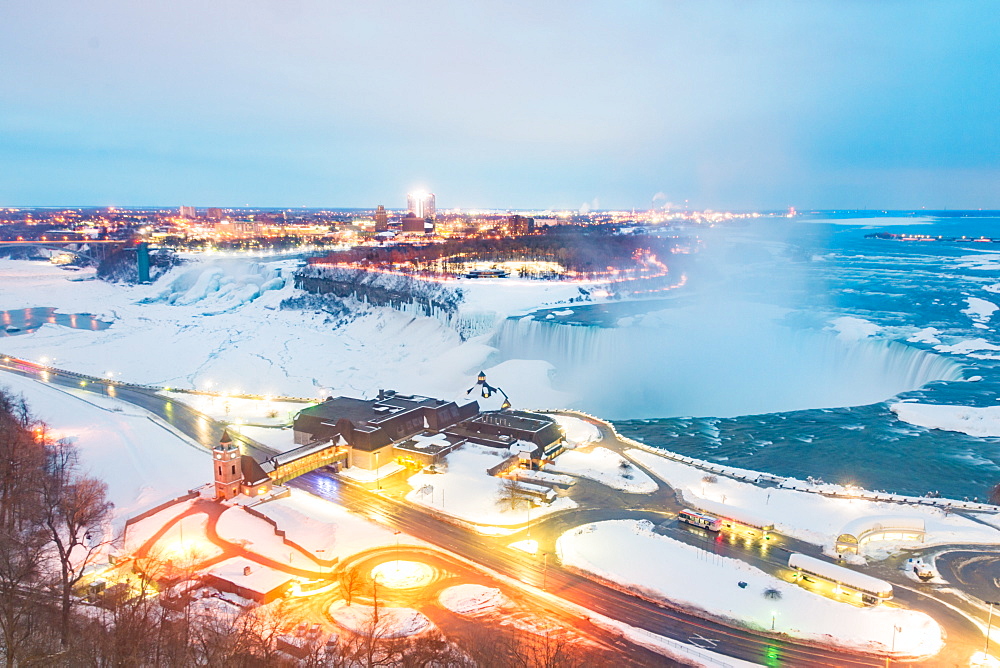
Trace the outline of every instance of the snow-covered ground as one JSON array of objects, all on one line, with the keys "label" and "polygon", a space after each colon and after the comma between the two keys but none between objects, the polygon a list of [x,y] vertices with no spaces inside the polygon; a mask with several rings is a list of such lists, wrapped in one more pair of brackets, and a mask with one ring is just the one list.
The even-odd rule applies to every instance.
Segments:
[{"label": "snow-covered ground", "polygon": [[510,603],[509,599],[498,589],[476,584],[463,584],[450,587],[442,591],[439,596],[439,602],[447,609],[457,614],[465,616],[472,616],[494,611]]},{"label": "snow-covered ground", "polygon": [[[284,541],[282,537],[277,535],[273,526],[265,521],[250,514],[242,506],[234,506],[227,509],[218,519],[217,532],[223,540],[244,546],[247,550],[266,558],[296,568],[312,571],[319,570],[317,563]],[[282,527],[289,539],[294,541],[297,527],[289,526],[287,530]]]},{"label": "snow-covered ground", "polygon": [[567,451],[557,457],[552,466],[552,470],[588,478],[608,486],[625,492],[638,494],[656,492],[657,484],[647,474],[613,451],[602,447],[594,447],[588,451],[576,450]]},{"label": "snow-covered ground", "polygon": [[431,627],[431,621],[420,612],[407,608],[398,608],[379,606],[377,617],[374,607],[360,604],[340,605],[341,601],[330,607],[330,615],[339,626],[358,634],[381,638],[399,638],[415,635],[424,631]]},{"label": "snow-covered ground", "polygon": [[978,437],[1000,437],[1000,406],[982,407],[983,408],[951,405],[936,405],[906,402],[890,404],[890,409],[902,421],[927,428],[959,432]]},{"label": "snow-covered ground", "polygon": [[211,480],[211,458],[208,452],[134,405],[84,392],[69,393],[58,386],[0,371],[0,386],[25,397],[34,413],[52,428],[51,436],[72,440],[79,450],[82,470],[108,483],[108,497],[114,504],[114,526],[120,531],[126,519],[182,494]]},{"label": "snow-covered ground", "polygon": [[[91,312],[114,324],[102,331],[77,330],[47,323],[36,332],[3,338],[3,353],[34,360],[45,358],[53,366],[102,377],[109,373],[118,380],[175,388],[321,398],[328,395],[373,396],[381,387],[442,398],[457,398],[475,383],[475,374],[485,368],[493,385],[504,388],[516,407],[565,406],[568,395],[552,389],[549,378],[552,365],[540,360],[514,360],[491,365],[488,360],[495,352],[482,335],[463,342],[455,329],[434,318],[361,305],[347,318],[316,311],[280,310],[282,300],[304,294],[291,285],[296,261],[202,257],[170,271],[150,286],[120,286],[98,281],[67,281],[67,273],[48,263],[0,259],[0,310],[45,306],[67,313]],[[506,279],[458,282],[464,296],[459,317],[484,320],[486,333],[505,317],[580,296],[577,286],[559,282]],[[74,279],[92,272],[73,272]]]},{"label": "snow-covered ground", "polygon": [[[313,404],[278,401],[271,399],[248,399],[224,395],[220,396],[193,394],[166,390],[163,395],[187,405],[202,413],[220,421],[241,423],[251,425],[276,427],[290,424],[296,413]],[[241,388],[232,388],[227,391],[231,394],[238,394]],[[246,390],[252,391],[253,387]]]},{"label": "snow-covered ground", "polygon": [[558,510],[576,507],[575,503],[567,497],[558,498],[553,503],[530,508],[525,504],[521,504],[514,510],[497,502],[502,484],[500,479],[487,474],[487,469],[501,462],[509,453],[502,450],[471,444],[467,444],[447,455],[447,472],[437,474],[419,473],[411,477],[408,482],[413,489],[406,497],[408,501],[431,507],[468,522],[480,525],[495,525],[504,526],[520,524]]},{"label": "snow-covered ground", "polygon": [[309,550],[322,559],[343,558],[368,549],[383,546],[395,545],[398,537],[401,545],[423,545],[422,541],[403,534],[396,536],[392,531],[349,512],[342,507],[301,490],[292,489],[289,496],[258,505],[254,509],[275,521],[280,529],[286,532],[286,537]]},{"label": "snow-covered ground", "polygon": [[[824,643],[886,653],[893,644],[893,626],[903,628],[902,632],[895,633],[894,648],[899,655],[930,656],[937,653],[943,645],[941,629],[933,619],[924,613],[885,606],[861,608],[825,597],[770,575],[739,560],[716,556],[692,546],[655,533],[649,521],[618,520],[591,524],[573,529],[557,539],[557,550],[563,564],[589,572],[655,598],[666,598],[678,604],[704,610],[714,615],[735,620],[751,628],[779,633]],[[764,592],[774,589],[779,593],[768,598]]]},{"label": "snow-covered ground", "polygon": [[284,452],[297,447],[294,441],[294,431],[290,428],[282,428],[253,426],[242,424],[236,424],[229,427],[238,433],[256,441],[278,452]]},{"label": "snow-covered ground", "polygon": [[601,434],[597,426],[580,418],[559,414],[551,415],[562,428],[566,438],[566,443],[567,447],[578,447],[583,446],[595,441],[600,440]]},{"label": "snow-covered ground", "polygon": [[[822,546],[828,551],[833,549],[837,537],[849,523],[860,518],[902,517],[923,520],[926,533],[923,545],[953,542],[982,543],[1000,543],[1000,531],[936,507],[876,501],[858,498],[837,498],[789,489],[762,487],[723,476],[715,476],[715,482],[706,482],[706,471],[643,450],[633,449],[626,453],[680,492],[689,503],[696,506],[702,498],[751,513],[762,520],[774,523],[777,532]],[[872,541],[864,545],[865,554],[872,557],[883,557],[898,548],[915,546],[913,542]]]}]

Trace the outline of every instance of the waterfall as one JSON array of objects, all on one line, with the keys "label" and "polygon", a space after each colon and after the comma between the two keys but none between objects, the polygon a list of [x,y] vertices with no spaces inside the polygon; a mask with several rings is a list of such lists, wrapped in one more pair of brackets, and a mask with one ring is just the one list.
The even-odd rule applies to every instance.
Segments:
[{"label": "waterfall", "polygon": [[504,320],[492,341],[501,361],[516,359],[548,360],[555,368],[553,386],[576,396],[574,407],[617,419],[688,416],[726,417],[814,408],[828,408],[876,403],[934,381],[962,379],[961,366],[947,358],[894,341],[872,339],[844,342],[828,331],[793,329],[768,318],[745,317],[729,311],[707,318],[653,319],[652,326],[601,327],[554,324],[526,318]]}]

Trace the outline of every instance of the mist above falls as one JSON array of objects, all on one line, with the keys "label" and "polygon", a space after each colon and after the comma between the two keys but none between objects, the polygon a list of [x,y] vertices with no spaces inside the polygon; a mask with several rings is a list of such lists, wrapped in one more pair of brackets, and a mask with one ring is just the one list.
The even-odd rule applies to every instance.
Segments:
[{"label": "mist above falls", "polygon": [[872,339],[846,340],[827,330],[794,328],[782,322],[783,309],[743,302],[718,302],[709,307],[683,307],[646,314],[611,328],[559,325],[526,318],[505,320],[492,340],[500,359],[546,360],[554,366],[552,386],[573,395],[572,406],[613,420],[686,416],[721,417],[878,403],[936,380],[961,380],[961,366],[948,359],[895,341]]}]

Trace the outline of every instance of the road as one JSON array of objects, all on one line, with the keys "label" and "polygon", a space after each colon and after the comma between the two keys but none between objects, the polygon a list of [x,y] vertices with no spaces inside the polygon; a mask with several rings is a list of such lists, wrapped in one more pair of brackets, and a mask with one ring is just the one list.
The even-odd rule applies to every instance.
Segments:
[{"label": "road", "polygon": [[289,484],[331,500],[361,515],[460,555],[487,568],[609,617],[688,644],[698,644],[719,653],[766,665],[851,666],[885,666],[885,660],[873,657],[849,655],[845,653],[772,638],[729,627],[682,611],[672,610],[615,589],[562,568],[551,560],[532,556],[504,547],[467,529],[444,522],[427,512],[383,495],[378,495],[340,480],[322,471],[315,471],[298,478]]},{"label": "road", "polygon": [[[869,655],[854,654],[740,629],[652,602],[562,568],[544,553],[537,557],[506,548],[497,540],[482,536],[469,529],[451,524],[431,512],[344,482],[323,471],[315,471],[288,483],[334,501],[359,514],[471,560],[487,568],[614,619],[681,642],[763,665],[856,666],[885,666],[887,660]],[[185,405],[156,394],[156,390],[47,368],[44,379],[51,383],[115,397],[148,410],[208,449],[217,443],[225,426]],[[926,664],[936,666],[963,665],[983,637],[963,615],[924,594],[902,590],[896,597],[929,612],[948,630],[948,641],[945,652]],[[665,514],[641,509],[616,508],[605,511],[587,510],[552,517],[532,530],[551,536],[592,520],[632,518],[662,522]],[[764,555],[713,541],[714,551],[745,560],[769,570],[784,566],[785,557],[777,546]],[[42,375],[37,365],[25,365],[22,361],[0,359],[0,369],[38,379]],[[242,439],[249,453],[262,460],[276,453],[248,439]],[[704,542],[704,537],[677,527],[687,542]]]}]

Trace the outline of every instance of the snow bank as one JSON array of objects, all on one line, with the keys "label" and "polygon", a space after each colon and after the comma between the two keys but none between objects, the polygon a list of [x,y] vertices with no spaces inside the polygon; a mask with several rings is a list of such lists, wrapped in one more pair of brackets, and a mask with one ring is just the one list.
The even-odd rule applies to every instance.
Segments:
[{"label": "snow bank", "polygon": [[[692,546],[655,533],[649,521],[618,520],[583,525],[564,534],[557,540],[557,550],[563,563],[654,597],[666,599],[683,606],[701,609],[715,616],[731,619],[752,629],[767,631],[774,627],[775,632],[826,644],[838,645],[871,652],[888,652],[893,642],[893,626],[900,626],[904,631],[895,635],[895,653],[904,656],[932,656],[943,647],[941,627],[925,613],[888,607],[860,608],[824,597],[770,575],[739,560],[712,555]],[[780,598],[767,598],[762,594],[771,588],[780,592]],[[747,582],[747,587],[740,588],[737,582]]]},{"label": "snow bank", "polygon": [[553,466],[553,470],[589,478],[607,486],[629,493],[651,493],[657,491],[657,484],[645,473],[616,453],[604,447],[596,447],[586,452],[578,450],[567,451],[557,457]]},{"label": "snow bank", "polygon": [[431,621],[421,613],[412,609],[379,606],[377,623],[375,619],[375,609],[371,606],[356,604],[345,606],[334,604],[330,609],[330,615],[338,625],[356,634],[380,638],[399,638],[415,635],[431,627]]},{"label": "snow bank", "polygon": [[289,496],[258,505],[253,509],[275,521],[280,529],[286,532],[286,537],[325,560],[336,557],[342,559],[371,548],[396,545],[397,537],[401,545],[423,545],[423,542],[401,533],[398,538],[392,531],[351,513],[341,506],[298,489],[291,489]]},{"label": "snow bank", "polygon": [[[882,516],[909,517],[923,520],[926,532],[923,545],[949,543],[1000,543],[1000,531],[957,515],[947,513],[941,508],[855,498],[836,498],[813,493],[781,488],[764,488],[748,483],[721,476],[716,476],[716,482],[704,482],[707,472],[643,450],[633,449],[626,453],[681,493],[691,504],[697,506],[700,499],[706,499],[743,509],[765,521],[774,523],[776,531],[832,550],[838,536],[847,524],[860,518]],[[913,547],[913,542],[871,541],[863,547],[869,557],[883,557],[900,548]]]},{"label": "snow bank", "polygon": [[995,406],[979,408],[975,407],[948,405],[936,405],[916,403],[896,403],[889,406],[890,410],[902,421],[931,429],[959,432],[978,437],[1000,437],[1000,406]]},{"label": "snow bank", "polygon": [[[313,404],[297,402],[286,402],[269,399],[251,399],[226,396],[203,395],[172,391],[165,391],[160,394],[186,405],[219,421],[236,422],[275,427],[290,424],[296,413]],[[256,388],[245,386],[222,389],[232,394],[239,394],[243,392],[255,392]]]},{"label": "snow bank", "polygon": [[511,601],[498,589],[476,584],[463,584],[450,587],[442,591],[439,596],[439,601],[445,608],[459,615],[468,616],[480,615],[508,605]]},{"label": "snow bank", "polygon": [[576,503],[566,497],[559,498],[551,504],[530,508],[523,504],[513,510],[508,507],[502,507],[497,501],[502,483],[500,479],[487,474],[486,470],[501,462],[507,455],[506,451],[467,443],[447,456],[447,471],[442,474],[419,473],[411,477],[408,482],[413,489],[406,497],[407,501],[434,508],[452,516],[474,524],[506,526],[520,524],[558,510],[576,507]]},{"label": "snow bank", "polygon": [[579,447],[601,439],[601,432],[597,426],[582,419],[570,416],[558,414],[551,415],[562,428],[566,436],[568,447]]}]

